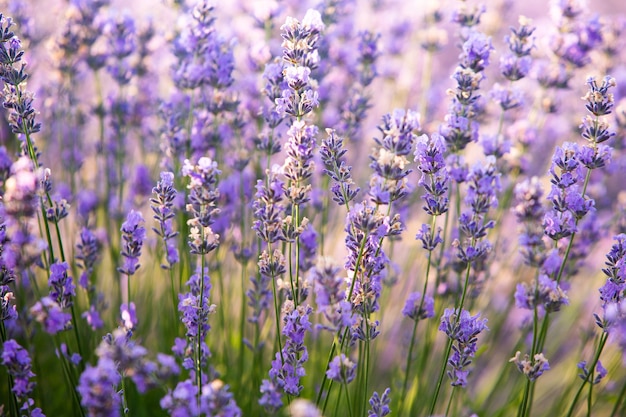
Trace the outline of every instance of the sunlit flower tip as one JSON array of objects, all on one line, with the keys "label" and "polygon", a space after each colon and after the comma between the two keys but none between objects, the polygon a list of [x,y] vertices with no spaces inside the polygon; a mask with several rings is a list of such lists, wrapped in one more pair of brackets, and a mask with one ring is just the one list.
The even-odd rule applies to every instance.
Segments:
[{"label": "sunlit flower tip", "polygon": [[131,302],[129,306],[125,303],[120,306],[120,313],[122,324],[126,330],[132,330],[137,326],[138,320],[137,322],[136,310],[134,302]]},{"label": "sunlit flower tip", "polygon": [[355,378],[356,374],[356,362],[351,361],[346,355],[342,354],[337,356],[332,360],[326,373],[327,377],[330,379],[340,383],[344,383],[348,384]]},{"label": "sunlit flower tip", "polygon": [[419,292],[412,292],[408,297],[402,312],[403,315],[416,321],[423,319],[434,317],[434,299],[426,294],[422,301],[422,294]]},{"label": "sunlit flower tip", "polygon": [[324,30],[325,26],[322,19],[320,12],[314,9],[308,9],[302,21],[302,26],[307,29],[317,32],[321,32]]},{"label": "sunlit flower tip", "polygon": [[322,417],[320,410],[311,402],[305,399],[298,398],[294,401],[292,401],[289,407],[289,414],[293,417]]},{"label": "sunlit flower tip", "polygon": [[521,352],[517,351],[515,356],[508,361],[515,364],[520,372],[526,376],[530,381],[534,381],[542,375],[546,371],[550,369],[548,361],[542,353],[535,354],[532,361],[527,353],[521,359]]}]

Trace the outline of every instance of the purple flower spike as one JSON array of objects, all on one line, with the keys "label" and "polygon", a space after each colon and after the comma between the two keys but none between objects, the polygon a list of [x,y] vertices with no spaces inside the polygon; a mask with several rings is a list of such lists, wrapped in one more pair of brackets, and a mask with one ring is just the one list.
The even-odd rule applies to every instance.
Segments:
[{"label": "purple flower spike", "polygon": [[133,275],[139,268],[139,259],[146,234],[145,228],[143,226],[144,220],[142,214],[133,210],[131,210],[121,228],[122,236],[122,248],[121,253],[124,258],[124,263],[122,267],[118,268],[119,272],[129,275]]},{"label": "purple flower spike", "polygon": [[326,373],[327,377],[330,379],[340,383],[344,383],[348,384],[355,378],[356,374],[356,370],[357,364],[351,360],[343,354],[337,356],[332,360]]},{"label": "purple flower spike", "polygon": [[13,378],[13,393],[20,399],[24,399],[29,396],[33,389],[35,384],[29,380],[36,375],[32,372],[31,364],[31,360],[27,351],[22,347],[12,338],[3,343],[1,356],[2,364],[7,368],[8,372]]},{"label": "purple flower spike", "polygon": [[98,361],[97,367],[88,366],[86,370],[82,373],[77,390],[81,396],[81,404],[87,411],[90,416],[99,417],[120,417],[121,397],[117,389],[117,385],[121,382],[121,377],[113,360],[108,358],[103,358]]},{"label": "purple flower spike", "polygon": [[384,417],[390,414],[391,412],[389,405],[391,401],[390,388],[387,388],[383,393],[382,397],[375,391],[369,401],[370,406],[371,408],[368,412],[368,417]]},{"label": "purple flower spike", "polygon": [[430,296],[426,295],[422,302],[422,294],[418,292],[412,292],[408,297],[405,305],[402,311],[403,315],[415,321],[423,319],[434,317],[434,299]]},{"label": "purple flower spike", "polygon": [[450,368],[448,375],[451,380],[451,386],[466,386],[467,382],[467,376],[470,371],[466,369],[471,363],[477,349],[477,336],[483,331],[488,329],[486,325],[487,319],[480,319],[480,313],[472,317],[467,310],[463,310],[459,316],[451,309],[446,309],[441,319],[439,330],[447,334],[449,338],[453,340],[452,350],[452,354],[448,361]]},{"label": "purple flower spike", "polygon": [[526,376],[530,381],[534,381],[542,375],[546,371],[550,369],[548,361],[542,353],[535,354],[532,361],[527,353],[521,359],[521,352],[518,351],[514,357],[508,361],[515,364],[520,372]]}]

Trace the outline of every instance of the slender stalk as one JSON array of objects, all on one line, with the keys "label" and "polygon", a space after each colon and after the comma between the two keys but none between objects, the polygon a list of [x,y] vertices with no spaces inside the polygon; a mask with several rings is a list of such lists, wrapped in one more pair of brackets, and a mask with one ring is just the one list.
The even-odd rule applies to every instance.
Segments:
[{"label": "slender stalk", "polygon": [[[11,415],[15,417],[19,417],[19,404],[16,396],[13,390],[14,384],[12,375],[8,374],[8,381],[9,391],[11,395],[9,406]],[[7,334],[5,326],[4,321],[0,321],[0,334],[3,344],[7,341]]]},{"label": "slender stalk", "polygon": [[[328,365],[332,361],[337,345],[337,337],[335,337],[331,346],[327,361],[327,365],[325,369],[328,369]],[[319,406],[324,389],[325,382],[327,381],[327,376],[324,376],[323,380],[317,395],[316,402],[316,406]],[[326,401],[324,405],[324,411],[326,407]],[[325,398],[328,398],[329,394],[328,396]],[[331,382],[332,384],[332,379]]]},{"label": "slender stalk", "polygon": [[[429,412],[429,415],[433,415],[440,390],[450,354],[452,346],[452,339],[449,338],[440,373]],[[468,284],[469,284],[469,279],[471,268],[471,263],[468,263],[465,276],[462,295],[460,300],[455,308],[456,315],[453,328],[458,325],[466,297]],[[471,243],[472,247],[475,243],[473,238]]]},{"label": "slender stalk", "polygon": [[[198,407],[200,407],[200,397],[202,389],[202,380],[201,376],[202,372],[201,361],[201,348],[202,340],[201,333],[202,323],[199,319],[197,329],[196,361],[196,383],[198,391],[197,396]],[[203,305],[204,293],[205,261],[205,255],[203,252],[200,256],[201,265],[200,274],[200,289],[199,308],[201,312],[204,307]],[[200,227],[202,242],[205,238],[204,233],[204,227]]]},{"label": "slender stalk", "polygon": [[[348,295],[346,299],[351,300],[354,290],[356,278],[356,272],[359,268],[361,263],[364,251],[365,245],[368,235],[365,235],[361,242],[355,265],[355,275],[352,279]],[[328,378],[325,373],[318,394],[316,405],[319,405],[324,388]],[[326,365],[325,369],[327,369],[333,357],[334,352],[336,348],[336,343],[334,339],[331,349],[331,353],[328,358],[328,361]],[[342,330],[344,332],[344,336],[342,339],[342,349],[347,335],[348,329],[343,329],[339,328],[336,334],[341,334]],[[330,393],[330,387],[333,385],[331,380],[329,388],[329,395]],[[326,400],[323,410],[324,413],[326,406]]]},{"label": "slender stalk", "polygon": [[128,403],[125,380],[126,379],[124,375],[122,375],[121,380],[122,403],[123,410],[123,415],[129,414],[129,410]]},{"label": "slender stalk", "polygon": [[621,389],[617,399],[611,413],[610,417],[615,417],[618,415],[617,413],[620,406],[626,396],[626,383],[625,381],[622,385],[622,389]]},{"label": "slender stalk", "polygon": [[[401,414],[402,412],[407,390],[410,373],[410,367],[412,360],[413,352],[418,324],[420,320],[418,315],[415,319],[409,346],[405,368],[405,374],[402,391],[401,390],[400,403],[398,409]],[[417,314],[422,310],[428,286],[429,275],[432,262],[432,251],[428,251],[428,257],[424,285]],[[434,232],[436,217],[432,215],[431,230]]]},{"label": "slender stalk", "polygon": [[[278,350],[280,354],[281,359],[281,363],[285,364],[284,363],[284,359],[282,349],[282,343],[280,335],[281,335],[280,328],[280,309],[278,301],[279,295],[277,291],[276,284],[276,278],[274,275],[273,270],[271,279],[273,292],[274,308],[275,312],[276,332],[276,340],[278,344]],[[268,244],[268,252],[270,256],[274,256],[271,252],[271,245]]]},{"label": "slender stalk", "polygon": [[400,402],[398,408],[399,413],[403,412],[406,394],[408,387],[408,383],[410,371],[410,365],[412,361],[413,350],[415,343],[415,338],[419,321],[419,319],[415,319],[414,323],[409,346],[405,368],[405,375],[402,387]]},{"label": "slender stalk", "polygon": [[[350,398],[349,389],[346,383],[345,386],[346,398],[348,410],[348,415],[351,417],[353,416],[353,413]],[[336,402],[339,403],[339,401]],[[337,415],[336,413],[335,415]]]},{"label": "slender stalk", "polygon": [[[362,392],[363,396],[363,410],[367,410],[367,406],[369,390],[368,383],[369,383],[370,363],[370,349],[371,341],[369,336],[370,332],[369,322],[367,317],[365,318],[366,332],[366,337],[364,349],[365,350],[364,365],[364,380]],[[369,314],[366,310],[366,316],[370,317]]]},{"label": "slender stalk", "polygon": [[531,393],[531,386],[533,385],[532,381],[529,380],[531,379],[527,379],[521,404],[519,408],[518,409],[517,417],[525,417],[528,406],[529,400]]},{"label": "slender stalk", "polygon": [[[600,356],[608,338],[608,333],[604,332],[601,337],[592,362],[589,367],[589,371],[586,376],[583,380],[572,401],[566,417],[571,417],[575,411],[576,405],[578,401],[586,383],[593,385],[593,375],[594,375],[596,366],[599,360]],[[590,392],[590,398],[591,396],[591,390]]]},{"label": "slender stalk", "polygon": [[449,415],[450,411],[453,401],[454,396],[457,390],[456,387],[453,387],[452,391],[451,391],[446,409],[445,415],[443,416],[447,417]]},{"label": "slender stalk", "polygon": [[437,382],[434,395],[429,410],[428,415],[433,415],[442,384],[451,350],[452,344],[453,343],[452,339],[448,338],[447,345],[445,350],[444,359],[439,376]]},{"label": "slender stalk", "polygon": [[[589,386],[589,392],[587,400],[587,417],[591,417],[592,401],[593,396],[592,395],[594,383],[590,383]],[[592,370],[592,374],[593,376],[593,372]]]}]

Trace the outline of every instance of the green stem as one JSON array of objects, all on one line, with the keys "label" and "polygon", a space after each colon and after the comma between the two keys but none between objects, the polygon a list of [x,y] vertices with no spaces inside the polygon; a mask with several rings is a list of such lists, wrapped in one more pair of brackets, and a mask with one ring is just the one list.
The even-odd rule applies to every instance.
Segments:
[{"label": "green stem", "polygon": [[[327,361],[327,365],[325,369],[325,370],[328,369],[328,366],[334,357],[334,355],[337,345],[337,337],[335,337],[331,346]],[[324,389],[324,386],[327,380],[327,377],[325,373],[319,390],[318,393],[316,401],[316,406],[319,406]],[[327,401],[325,401],[324,408],[323,412],[324,411],[325,411]],[[325,398],[328,399],[329,395]]]},{"label": "green stem", "polygon": [[608,333],[603,332],[593,360],[589,368],[589,371],[587,375],[583,380],[571,404],[568,412],[566,417],[570,417],[572,416],[579,398],[583,390],[586,383],[593,385],[593,375],[594,375],[596,366],[599,360],[600,356],[608,338]]},{"label": "green stem", "polygon": [[[419,313],[422,310],[427,290],[432,257],[432,251],[428,251],[428,255],[427,266],[425,274],[425,280],[423,289],[418,310],[418,316],[414,320],[414,324],[410,341],[407,358],[405,369],[405,376],[401,393],[400,402],[398,409],[401,414],[402,412],[407,390],[408,388],[408,383],[410,372],[410,366],[412,361],[413,351],[415,343],[415,338],[419,321]],[[436,217],[432,215],[431,230],[434,234],[434,228]]]},{"label": "green stem", "polygon": [[123,415],[127,415],[129,410],[128,405],[126,385],[125,380],[125,378],[122,374],[121,383],[122,399]]},{"label": "green stem", "polygon": [[[14,384],[13,378],[11,374],[7,372],[8,378],[9,391],[11,394],[10,405],[9,403],[11,415],[15,417],[19,417],[19,403],[15,394],[13,390]],[[2,339],[3,345],[7,340],[7,335],[4,323],[4,321],[0,321],[0,334]]]},{"label": "green stem", "polygon": [[[202,336],[201,338],[202,322],[199,320],[197,328],[196,362],[196,383],[198,391],[197,394],[197,399],[198,407],[200,407],[200,397],[202,389],[202,380],[201,376],[202,372],[201,359],[201,352]],[[200,280],[200,292],[199,305],[198,307],[201,311],[203,308],[204,289],[205,265],[205,253],[200,254],[201,259]],[[205,238],[204,233],[204,227],[200,227],[203,242]]]},{"label": "green stem", "polygon": [[[594,383],[590,383],[589,386],[589,392],[587,400],[587,417],[591,417],[592,401],[593,395],[592,397]],[[593,376],[593,372],[592,370],[592,374]]]},{"label": "green stem", "polygon": [[453,343],[452,339],[448,338],[447,345],[445,350],[444,359],[439,376],[437,382],[435,391],[428,414],[429,416],[433,415],[442,384],[449,357],[451,351],[452,343]]},{"label": "green stem", "polygon": [[[440,373],[431,405],[429,415],[433,414],[439,394],[448,360],[450,355],[453,341],[449,338]],[[467,292],[471,267],[471,263],[468,263],[465,276],[462,295],[459,303],[455,308],[454,328],[458,325],[463,308]],[[475,244],[474,238],[472,238],[471,246]]]},{"label": "green stem", "polygon": [[531,379],[527,379],[521,404],[520,405],[518,409],[518,412],[517,417],[525,417],[527,410],[530,394],[531,396],[531,385],[533,385],[532,381],[529,380]]},{"label": "green stem", "polygon": [[[280,335],[281,335],[280,328],[280,310],[278,302],[279,293],[277,292],[276,283],[276,278],[272,271],[272,275],[271,279],[273,292],[274,306],[275,313],[276,331],[276,338],[278,345],[278,350],[280,354],[281,359],[281,363],[285,364],[284,363],[284,359],[282,349],[282,343]],[[270,257],[274,256],[271,252],[271,247],[268,243],[268,252]]]},{"label": "green stem", "polygon": [[613,408],[610,417],[616,417],[619,407],[623,401],[626,396],[626,382],[622,383],[622,388]]},{"label": "green stem", "polygon": [[408,381],[410,373],[410,365],[412,361],[413,350],[415,343],[415,338],[419,321],[419,318],[415,318],[414,324],[410,341],[407,357],[405,368],[405,375],[402,388],[399,406],[398,405],[398,410],[400,414],[403,412],[405,399],[408,386]]},{"label": "green stem", "polygon": [[[368,319],[366,316],[365,321],[366,329],[365,352],[364,365],[364,382],[362,391],[363,395],[363,410],[366,410],[367,408],[369,389],[368,385],[369,385],[370,359],[370,348],[371,342],[369,336],[370,332]],[[366,312],[368,317],[370,315]]]},{"label": "green stem", "polygon": [[454,386],[450,394],[448,403],[446,409],[445,415],[443,416],[447,417],[449,414],[453,400],[454,395],[457,390]]},{"label": "green stem", "polygon": [[[349,416],[352,417],[353,415],[349,392],[349,388],[348,388],[347,384],[345,384],[345,388],[346,398]],[[336,402],[339,403],[339,401]],[[335,415],[337,415],[336,413]]]}]

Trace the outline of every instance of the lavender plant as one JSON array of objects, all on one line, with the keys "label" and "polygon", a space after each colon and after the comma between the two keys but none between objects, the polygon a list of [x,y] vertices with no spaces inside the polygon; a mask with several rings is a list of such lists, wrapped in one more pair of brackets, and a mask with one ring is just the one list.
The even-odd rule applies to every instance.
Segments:
[{"label": "lavender plant", "polygon": [[519,4],[449,0],[418,8],[404,2],[336,0],[208,4],[207,0],[139,1],[124,5],[106,0],[51,1],[44,14],[36,1],[0,1],[0,143],[0,393],[0,414],[10,416],[343,416],[617,416],[626,414],[626,316],[624,184],[626,139],[624,42],[623,5],[613,2],[594,4],[593,16],[582,1],[551,0],[549,6],[533,0],[522,18]]}]

